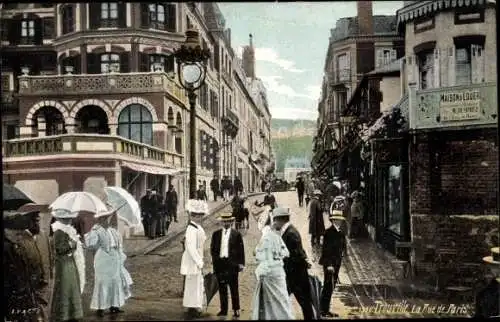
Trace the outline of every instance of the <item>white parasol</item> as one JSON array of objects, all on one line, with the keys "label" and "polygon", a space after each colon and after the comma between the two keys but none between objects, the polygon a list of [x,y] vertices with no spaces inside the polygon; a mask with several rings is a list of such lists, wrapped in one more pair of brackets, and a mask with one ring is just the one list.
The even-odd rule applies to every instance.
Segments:
[{"label": "white parasol", "polygon": [[120,187],[114,186],[104,187],[104,190],[107,196],[107,203],[115,210],[117,215],[126,222],[128,226],[132,227],[141,226],[141,214],[140,207],[138,203],[132,195],[126,190]]},{"label": "white parasol", "polygon": [[59,218],[76,218],[80,212],[85,212],[92,213],[95,217],[111,214],[105,203],[92,193],[80,191],[75,192],[67,192],[57,198],[49,207],[51,210],[54,217]]}]

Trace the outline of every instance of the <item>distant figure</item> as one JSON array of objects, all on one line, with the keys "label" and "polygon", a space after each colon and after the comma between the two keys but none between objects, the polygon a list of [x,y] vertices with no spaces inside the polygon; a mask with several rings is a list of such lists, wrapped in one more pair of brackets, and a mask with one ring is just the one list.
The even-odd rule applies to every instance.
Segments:
[{"label": "distant figure", "polygon": [[173,185],[169,185],[169,188],[166,194],[165,202],[167,210],[168,216],[170,216],[170,219],[176,222],[178,222],[177,217],[177,212],[178,198],[176,190],[175,192],[175,188]]},{"label": "distant figure", "polygon": [[244,209],[244,205],[245,199],[241,196],[237,194],[236,194],[231,201],[232,213],[236,221],[235,226],[235,227],[238,231],[241,227],[241,224],[243,221],[245,217]]},{"label": "distant figure", "polygon": [[146,195],[143,196],[140,201],[140,204],[142,220],[146,238],[151,236],[150,231],[150,219],[152,216],[154,204],[154,202],[151,189],[147,189],[146,191]]},{"label": "distant figure", "polygon": [[200,200],[207,201],[207,196],[205,188],[203,185],[204,184],[201,184],[198,189],[197,192],[197,199]]},{"label": "distant figure", "polygon": [[214,176],[214,177],[210,182],[210,187],[213,194],[214,201],[217,201],[217,197],[220,192],[219,181],[217,177],[218,176]]},{"label": "distant figure", "polygon": [[239,194],[243,192],[243,185],[241,181],[238,177],[235,177],[233,181],[234,194]]},{"label": "distant figure", "polygon": [[224,176],[221,183],[222,186],[223,196],[224,201],[229,201],[230,197],[231,184],[230,180],[228,176]]},{"label": "distant figure", "polygon": [[297,194],[298,196],[299,207],[302,207],[303,205],[304,197],[305,185],[303,180],[302,177],[298,177],[296,183]]},{"label": "distant figure", "polygon": [[314,191],[313,196],[309,209],[309,232],[311,235],[311,241],[313,249],[320,244],[320,240],[323,235],[325,231],[325,228],[323,214],[323,210],[319,199],[322,193],[319,189]]}]

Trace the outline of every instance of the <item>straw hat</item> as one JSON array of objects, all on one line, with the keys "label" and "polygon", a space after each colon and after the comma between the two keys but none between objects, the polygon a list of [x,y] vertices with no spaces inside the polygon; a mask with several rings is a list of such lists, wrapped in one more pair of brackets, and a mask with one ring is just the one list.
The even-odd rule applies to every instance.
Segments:
[{"label": "straw hat", "polygon": [[329,219],[332,220],[345,220],[347,219],[343,216],[343,212],[340,210],[332,210],[329,216]]},{"label": "straw hat", "polygon": [[224,212],[226,213],[222,213],[219,217],[219,220],[222,221],[230,221],[234,220],[234,216],[230,213],[228,212]]},{"label": "straw hat", "polygon": [[271,216],[274,221],[275,218],[282,217],[290,217],[291,213],[289,208],[280,207],[276,207],[272,212]]}]

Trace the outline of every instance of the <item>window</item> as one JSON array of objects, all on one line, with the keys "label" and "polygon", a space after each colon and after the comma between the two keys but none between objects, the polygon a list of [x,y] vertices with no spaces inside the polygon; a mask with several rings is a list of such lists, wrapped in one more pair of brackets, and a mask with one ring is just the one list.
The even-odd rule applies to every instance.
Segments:
[{"label": "window", "polygon": [[100,14],[101,22],[101,27],[118,27],[118,3],[116,2],[109,2],[107,3],[101,3],[101,16]]},{"label": "window", "polygon": [[151,146],[153,142],[152,123],[152,116],[147,108],[139,104],[133,104],[124,108],[119,115],[118,124],[118,134],[123,137],[131,140],[147,144]]},{"label": "window", "polygon": [[434,82],[434,54],[432,49],[428,51],[422,52],[418,55],[419,63],[419,74],[421,89],[433,88]]},{"label": "window", "polygon": [[22,20],[21,23],[21,44],[33,44],[35,40],[35,21],[33,20]]},{"label": "window", "polygon": [[460,48],[456,48],[456,85],[467,85],[471,83],[471,47],[462,47]]},{"label": "window", "polygon": [[347,54],[343,54],[338,56],[337,57],[337,80],[340,82],[349,80],[350,70]]},{"label": "window", "polygon": [[101,66],[100,71],[101,69],[101,73],[106,74],[104,73],[119,72],[120,70],[120,56],[117,54],[102,54],[100,58],[100,62]]},{"label": "window", "polygon": [[149,13],[150,27],[156,29],[165,30],[165,6],[161,4],[150,4],[148,10],[149,8]]},{"label": "window", "polygon": [[149,57],[150,71],[153,72],[174,72],[174,56],[172,55],[166,56],[168,55],[150,55]]},{"label": "window", "polygon": [[63,7],[62,12],[62,33],[65,34],[70,33],[74,31],[74,23],[75,25],[74,16],[74,9],[73,5],[67,5]]},{"label": "window", "polygon": [[175,152],[179,154],[182,154],[182,137],[176,136],[175,139]]}]

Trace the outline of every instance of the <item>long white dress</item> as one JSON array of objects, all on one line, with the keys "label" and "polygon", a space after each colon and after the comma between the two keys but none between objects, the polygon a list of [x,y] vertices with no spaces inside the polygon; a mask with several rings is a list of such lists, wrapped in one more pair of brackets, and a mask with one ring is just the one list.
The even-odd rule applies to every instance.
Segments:
[{"label": "long white dress", "polygon": [[253,299],[252,320],[285,320],[294,319],[291,298],[287,292],[286,275],[283,266],[283,258],[288,257],[289,252],[280,235],[268,226],[262,228],[262,236],[255,251],[255,255],[258,265],[255,272],[257,279],[257,285],[255,290]]},{"label": "long white dress", "polygon": [[206,235],[204,230],[201,226],[191,222],[186,229],[185,244],[185,249],[182,255],[180,273],[185,276],[185,280],[183,302],[183,307],[188,308],[201,309],[205,306],[206,300],[202,270],[204,264],[203,257],[204,244],[206,240]]},{"label": "long white dress", "polygon": [[85,235],[85,240],[86,246],[93,249],[97,249],[94,259],[95,278],[93,295],[90,305],[91,309],[100,310],[104,310],[113,307],[122,307],[127,299],[131,296],[131,290],[132,280],[129,273],[124,266],[126,256],[123,251],[123,244],[122,237],[118,231],[111,227],[105,229],[97,223],[90,232]]}]

